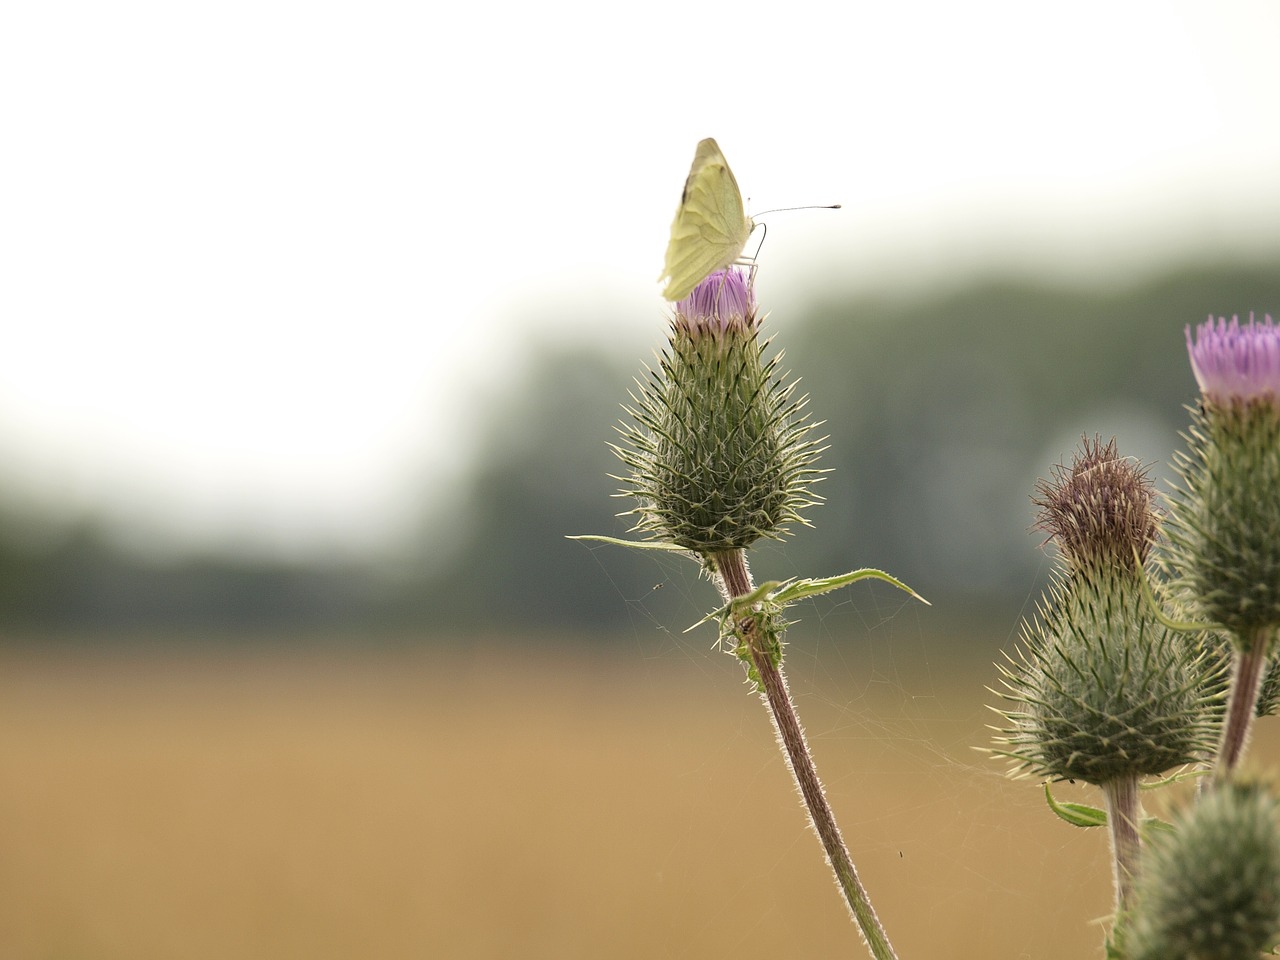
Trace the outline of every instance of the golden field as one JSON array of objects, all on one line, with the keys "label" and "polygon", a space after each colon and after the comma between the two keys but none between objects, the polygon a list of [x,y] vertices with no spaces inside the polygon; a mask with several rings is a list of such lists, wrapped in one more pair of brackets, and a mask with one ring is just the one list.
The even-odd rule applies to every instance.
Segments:
[{"label": "golden field", "polygon": [[[243,649],[160,654],[17,650],[0,653],[0,960],[325,960],[329,958],[860,958],[866,956],[807,827],[765,715],[731,658],[688,646],[577,656],[530,642],[518,648],[354,653]],[[788,663],[792,684],[832,801],[871,896],[902,958],[1097,958],[1111,895],[1104,834],[1067,827],[1051,817],[1034,783],[1007,781],[1000,766],[971,748],[987,744],[989,670],[877,670],[860,680],[847,660],[826,666],[823,651]]]}]

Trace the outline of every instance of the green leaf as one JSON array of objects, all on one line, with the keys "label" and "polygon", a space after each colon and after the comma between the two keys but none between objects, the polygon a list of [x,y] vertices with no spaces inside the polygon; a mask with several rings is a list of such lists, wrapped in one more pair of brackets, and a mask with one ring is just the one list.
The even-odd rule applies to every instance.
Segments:
[{"label": "green leaf", "polygon": [[[688,632],[713,619],[721,619],[730,612],[746,611],[758,604],[775,605],[780,608],[799,600],[833,591],[864,579],[878,579],[891,584],[927,605],[932,605],[904,583],[881,570],[870,568],[864,568],[829,578],[769,581],[758,586],[750,592],[711,612],[683,632]],[[589,539],[609,539],[597,537]]]},{"label": "green leaf", "polygon": [[1201,769],[1188,769],[1173,774],[1160,780],[1148,783],[1139,784],[1139,789],[1143,791],[1158,789],[1188,780],[1194,780],[1207,776],[1209,771]]},{"label": "green leaf", "polygon": [[864,579],[872,578],[884,581],[909,594],[927,605],[932,605],[907,585],[881,570],[870,568],[864,568],[830,578],[794,580],[769,598],[773,601],[784,604],[790,603],[796,600],[827,593]]},{"label": "green leaf", "polygon": [[1140,828],[1144,835],[1149,836],[1159,833],[1173,833],[1177,830],[1172,824],[1157,817],[1142,818]]},{"label": "green leaf", "polygon": [[1044,787],[1047,802],[1051,810],[1061,819],[1071,825],[1084,828],[1101,826],[1105,826],[1107,822],[1107,814],[1103,810],[1088,805],[1068,802],[1060,804],[1052,795],[1049,784],[1045,782]]},{"label": "green leaf", "polygon": [[731,606],[735,611],[744,611],[758,603],[776,602],[776,591],[792,581],[768,581],[759,585],[749,592],[735,598],[721,610],[727,611]]},{"label": "green leaf", "polygon": [[770,595],[771,591],[784,586],[791,581],[768,581],[761,584],[748,593],[733,599],[730,603],[712,611],[688,628],[683,632],[688,633],[704,623],[714,619],[723,620],[728,614],[733,613],[745,612],[758,604],[770,603],[773,599]]},{"label": "green leaf", "polygon": [[594,541],[639,549],[654,550],[683,553],[689,553],[686,549],[673,544],[655,541],[633,541],[598,535],[580,535],[576,536],[566,536],[567,539],[575,540]]},{"label": "green leaf", "polygon": [[1165,613],[1154,594],[1149,580],[1149,576],[1142,562],[1140,554],[1135,548],[1134,554],[1137,565],[1141,590],[1150,612],[1157,621],[1168,629],[1180,633],[1198,633],[1225,630],[1223,626],[1213,623],[1199,623],[1174,620]]}]

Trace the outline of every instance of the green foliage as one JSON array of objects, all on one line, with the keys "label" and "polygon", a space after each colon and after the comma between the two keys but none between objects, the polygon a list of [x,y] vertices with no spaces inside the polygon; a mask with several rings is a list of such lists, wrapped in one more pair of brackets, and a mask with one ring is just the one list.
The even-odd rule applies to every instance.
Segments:
[{"label": "green foliage", "polygon": [[[973,283],[952,289],[923,286],[874,298],[816,286],[808,300],[764,320],[765,327],[785,331],[788,364],[803,374],[803,387],[830,438],[823,459],[828,497],[815,521],[787,543],[785,560],[758,542],[753,564],[768,575],[837,569],[873,562],[918,588],[955,622],[957,598],[978,627],[986,616],[1003,625],[1014,621],[1028,591],[1044,581],[1044,560],[1028,549],[1032,510],[1027,494],[1047,462],[1060,457],[1085,432],[1118,433],[1126,450],[1145,462],[1166,462],[1185,420],[1182,408],[1196,393],[1180,330],[1210,313],[1244,312],[1280,300],[1280,274],[1268,268],[1182,266],[1132,286],[1051,285],[1029,279]],[[618,385],[635,363],[630,352],[618,362],[624,375],[593,376],[594,396],[578,386],[592,362],[590,356],[546,357],[511,389],[520,397],[518,430],[528,436],[559,438],[553,452],[511,463],[499,438],[481,443],[470,499],[485,506],[452,560],[458,570],[483,569],[497,558],[505,570],[538,568],[539,599],[520,603],[476,597],[466,583],[442,579],[417,587],[425,608],[503,614],[529,622],[608,629],[632,624],[637,610],[617,603],[620,582],[679,579],[685,568],[637,553],[603,573],[597,555],[573,543],[564,551],[542,539],[543,516],[561,520],[559,534],[586,531],[623,535],[626,527],[599,510],[610,469],[602,441],[623,397]],[[647,598],[644,619],[659,622],[699,616],[678,585]],[[534,375],[553,360],[556,368],[543,377]]]},{"label": "green foliage", "polygon": [[1026,494],[1047,463],[1061,456],[1082,433],[1119,436],[1126,450],[1144,462],[1166,462],[1183,422],[1182,406],[1196,395],[1181,328],[1212,313],[1243,313],[1280,300],[1280,275],[1274,269],[1184,268],[1133,286],[1049,285],[1013,279],[875,300],[850,300],[828,295],[814,312],[807,340],[788,339],[788,357],[803,374],[814,408],[829,417],[831,481],[854,496],[830,496],[819,530],[796,545],[816,552],[802,569],[831,569],[848,562],[847,544],[862,550],[940,603],[961,592],[997,599],[1010,619],[1037,576],[1037,557],[1026,546],[1032,511]]},{"label": "green foliage", "polygon": [[[1242,315],[1280,301],[1280,275],[1269,260],[1263,267],[1182,265],[1128,286],[1009,279],[942,288],[928,280],[875,297],[821,285],[785,310],[786,353],[831,438],[823,459],[832,486],[817,525],[789,541],[785,560],[771,576],[876,563],[922,590],[954,624],[960,597],[965,615],[1007,624],[1043,576],[1044,561],[1028,548],[1032,483],[1085,432],[1114,435],[1143,462],[1166,461],[1186,420],[1181,407],[1196,395],[1180,330],[1212,313]],[[490,396],[458,395],[446,410],[423,411],[423,417],[466,415],[475,425],[458,457],[466,468],[449,488],[423,486],[421,512],[404,518],[414,549],[380,567],[348,567],[336,581],[326,555],[261,574],[260,561],[227,555],[216,562],[228,575],[210,576],[208,558],[169,556],[162,568],[104,536],[92,550],[80,550],[53,529],[32,538],[33,511],[15,503],[0,518],[0,622],[58,627],[89,623],[99,630],[124,625],[137,609],[151,610],[154,623],[396,622],[448,637],[460,630],[596,634],[697,618],[699,605],[687,595],[697,573],[656,553],[610,552],[606,570],[598,550],[563,539],[567,532],[625,535],[607,495],[616,463],[605,444],[636,362],[632,346],[613,352],[533,341],[524,361]],[[661,339],[662,304],[629,308]],[[520,325],[533,332],[549,326],[535,307]],[[637,324],[612,312],[595,319],[608,326]],[[775,562],[757,546],[756,566]],[[781,309],[765,327],[783,328]]]}]

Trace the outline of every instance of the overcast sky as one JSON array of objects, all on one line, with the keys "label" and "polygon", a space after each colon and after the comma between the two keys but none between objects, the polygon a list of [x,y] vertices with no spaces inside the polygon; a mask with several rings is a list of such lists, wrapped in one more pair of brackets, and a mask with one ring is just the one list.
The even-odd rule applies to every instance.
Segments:
[{"label": "overcast sky", "polygon": [[214,2],[9,4],[0,22],[0,484],[48,511],[101,507],[135,530],[214,543],[246,537],[270,548],[316,550],[334,542],[372,550],[394,537],[411,502],[442,489],[465,456],[470,405],[502,385],[528,342],[570,333],[649,350],[663,307],[656,282],[671,218],[698,139],[716,136],[752,208],[842,202],[844,210],[772,216],[759,285],[774,311],[835,276],[847,287],[886,287],[1010,263],[1043,271],[1131,273],[1185,253],[1280,250],[1280,5],[1273,2],[1011,3],[562,3],[330,3]]}]

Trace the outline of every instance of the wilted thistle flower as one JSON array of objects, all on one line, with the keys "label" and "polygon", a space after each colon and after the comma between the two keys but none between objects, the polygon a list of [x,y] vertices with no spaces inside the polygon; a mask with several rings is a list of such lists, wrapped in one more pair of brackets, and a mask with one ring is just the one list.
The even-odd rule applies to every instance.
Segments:
[{"label": "wilted thistle flower", "polygon": [[1138,464],[1117,454],[1114,440],[1106,444],[1086,440],[1069,469],[1058,467],[1052,480],[1037,485],[1038,527],[1049,532],[1060,551],[1060,565],[1047,597],[1040,603],[1038,622],[1023,622],[1021,654],[1002,668],[1006,699],[1013,705],[1001,711],[1010,724],[997,741],[1004,745],[998,752],[1015,761],[1015,769],[1054,779],[1082,780],[1097,785],[1164,772],[1206,753],[1210,739],[1205,660],[1154,619],[1143,592],[1141,562],[1147,558],[1158,531],[1152,484]]},{"label": "wilted thistle flower", "polygon": [[623,493],[637,499],[635,528],[655,539],[704,555],[745,548],[761,537],[782,538],[791,521],[805,522],[799,511],[821,500],[810,489],[821,473],[814,466],[821,447],[808,437],[813,426],[805,414],[806,399],[795,395],[795,383],[786,383],[778,369],[779,355],[763,359],[768,343],[760,339],[754,292],[746,272],[732,269],[711,274],[676,305],[668,347],[627,408],[633,422],[621,427],[622,441],[613,448],[630,470]]},{"label": "wilted thistle flower", "polygon": [[1227,784],[1204,795],[1175,822],[1173,831],[1155,834],[1145,857],[1143,876],[1136,889],[1132,914],[1119,932],[1120,953],[1128,960],[1242,960],[1258,957],[1280,939],[1280,814],[1275,798],[1258,784]]},{"label": "wilted thistle flower", "polygon": [[1170,558],[1180,575],[1195,616],[1228,627],[1239,650],[1247,650],[1257,643],[1269,646],[1280,623],[1280,331],[1269,317],[1258,323],[1251,317],[1248,324],[1212,318],[1197,327],[1194,343],[1188,327],[1187,338],[1191,364],[1203,395],[1187,437],[1190,449],[1174,461],[1182,482],[1171,501]]},{"label": "wilted thistle flower", "polygon": [[1070,566],[1077,569],[1096,567],[1133,570],[1146,561],[1160,528],[1154,506],[1155,492],[1146,475],[1134,462],[1119,457],[1115,437],[1104,446],[1098,436],[1092,441],[1085,439],[1069,470],[1062,465],[1055,466],[1052,480],[1039,480],[1033,502],[1039,509],[1037,528],[1049,534]]}]

